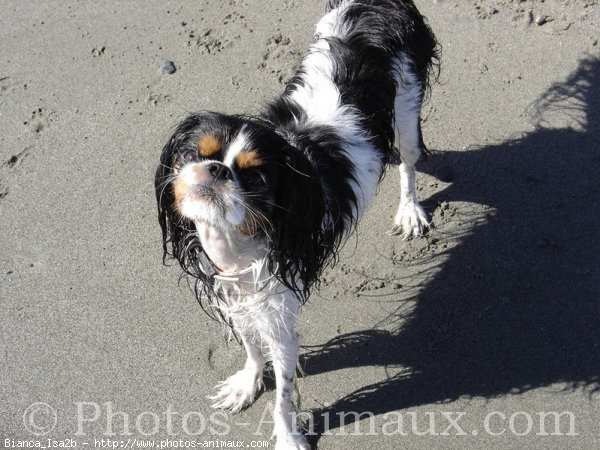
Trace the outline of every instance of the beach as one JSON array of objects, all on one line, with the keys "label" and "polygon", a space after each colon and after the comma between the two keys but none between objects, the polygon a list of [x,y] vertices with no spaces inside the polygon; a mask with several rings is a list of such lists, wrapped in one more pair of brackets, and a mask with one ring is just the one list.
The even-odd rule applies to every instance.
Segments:
[{"label": "beach", "polygon": [[[326,268],[319,287],[303,307],[298,326],[300,345],[299,410],[318,449],[531,449],[598,448],[600,442],[598,395],[600,376],[600,234],[598,230],[600,190],[600,6],[597,1],[415,0],[442,45],[441,69],[422,110],[423,135],[430,154],[417,165],[418,197],[435,225],[423,238],[408,240],[388,235],[399,200],[399,172],[390,165],[374,201],[343,248],[337,265]],[[211,440],[274,448],[270,411],[275,396],[272,379],[253,405],[235,416],[212,410],[208,398],[216,384],[244,366],[244,350],[200,309],[177,264],[164,265],[154,194],[154,175],[161,150],[178,122],[191,112],[202,110],[254,114],[282,91],[310,44],[324,1],[205,0],[201,1],[29,2],[4,0],[0,20],[0,229],[0,350],[0,447],[13,448],[20,442],[75,442],[78,447],[140,448],[142,440],[173,449]]]}]

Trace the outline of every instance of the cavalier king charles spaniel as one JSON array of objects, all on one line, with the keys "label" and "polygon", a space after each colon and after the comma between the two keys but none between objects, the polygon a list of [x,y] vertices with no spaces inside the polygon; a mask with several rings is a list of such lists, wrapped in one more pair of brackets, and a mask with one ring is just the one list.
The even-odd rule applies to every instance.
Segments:
[{"label": "cavalier king charles spaniel", "polygon": [[175,258],[194,287],[197,298],[208,313],[230,327],[246,349],[247,359],[243,368],[217,386],[212,405],[235,413],[252,403],[261,388],[265,363],[271,360],[275,378],[274,434],[277,449],[307,449],[306,437],[295,428],[292,399],[298,353],[295,325],[299,311],[326,266],[336,260],[336,255],[374,195],[385,168],[400,149],[400,201],[391,232],[407,238],[421,235],[430,224],[415,195],[415,165],[424,147],[420,124],[420,109],[431,73],[438,67],[438,44],[432,32],[411,0],[329,0],[326,13],[317,24],[314,39],[295,74],[282,93],[257,116],[229,115],[211,112],[194,113],[180,123],[162,151],[155,182],[159,222],[162,229],[164,258]]}]

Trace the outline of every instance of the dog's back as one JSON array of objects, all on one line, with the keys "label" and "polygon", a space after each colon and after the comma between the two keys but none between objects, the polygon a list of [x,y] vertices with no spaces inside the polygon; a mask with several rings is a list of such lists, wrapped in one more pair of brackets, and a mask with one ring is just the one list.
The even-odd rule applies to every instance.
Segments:
[{"label": "dog's back", "polygon": [[[346,236],[373,196],[386,164],[393,158],[396,133],[402,160],[412,167],[420,155],[422,144],[419,115],[422,99],[429,85],[429,77],[438,60],[438,42],[411,0],[330,0],[327,6],[327,13],[317,24],[314,41],[284,93],[267,110],[266,117],[292,145],[303,150],[312,162],[320,178],[329,201],[325,227],[330,230],[330,242],[325,244],[333,248]],[[403,228],[399,217],[392,231],[407,236],[420,233],[427,224],[423,211],[419,211]],[[406,195],[417,198],[406,188]],[[414,174],[407,173],[406,178],[414,178]]]},{"label": "dog's back", "polygon": [[335,35],[328,39],[336,68],[334,76],[344,102],[356,105],[363,114],[366,126],[373,135],[379,149],[388,149],[394,138],[392,127],[394,101],[398,86],[402,84],[401,64],[406,61],[409,69],[416,77],[423,93],[427,89],[431,72],[437,65],[439,49],[437,41],[423,17],[410,0],[330,0],[328,7],[329,12],[321,22],[331,15],[336,17]]}]

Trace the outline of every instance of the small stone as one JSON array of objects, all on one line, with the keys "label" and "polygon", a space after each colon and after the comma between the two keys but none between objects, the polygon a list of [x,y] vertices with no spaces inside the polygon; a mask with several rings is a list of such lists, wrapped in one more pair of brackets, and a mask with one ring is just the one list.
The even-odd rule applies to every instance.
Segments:
[{"label": "small stone", "polygon": [[100,46],[102,47],[94,47],[91,51],[93,57],[99,57],[103,55],[104,55],[106,48],[105,46]]},{"label": "small stone", "polygon": [[542,15],[538,15],[537,17],[536,15],[535,21],[536,25],[541,26],[547,23],[547,17]]},{"label": "small stone", "polygon": [[176,72],[176,67],[173,61],[168,60],[164,60],[162,65],[162,69],[163,73],[170,74],[172,74]]}]

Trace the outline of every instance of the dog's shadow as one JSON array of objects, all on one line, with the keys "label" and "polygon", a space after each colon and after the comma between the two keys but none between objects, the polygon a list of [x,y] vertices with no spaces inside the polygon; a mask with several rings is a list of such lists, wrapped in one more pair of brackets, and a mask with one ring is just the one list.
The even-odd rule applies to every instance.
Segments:
[{"label": "dog's shadow", "polygon": [[[366,330],[338,336],[317,349],[306,352],[299,358],[307,375],[358,366],[385,366],[392,373],[388,379],[359,389],[327,407],[311,411],[314,419],[313,445],[323,432],[340,426],[338,412],[367,412],[377,415],[425,404],[449,401],[463,396],[488,398],[557,384],[568,389],[586,388],[592,396],[600,388],[600,232],[600,59],[590,57],[581,61],[577,70],[563,83],[554,85],[532,105],[538,129],[501,144],[463,152],[444,152],[445,162],[455,174],[455,180],[446,190],[435,195],[428,203],[463,201],[489,205],[495,212],[450,250],[439,271],[421,287],[414,307],[407,315],[400,299],[397,311],[388,318],[397,325],[383,330]],[[547,122],[554,114],[568,114],[574,126],[567,128],[552,128]],[[354,417],[345,415],[345,425],[350,424]]]}]

